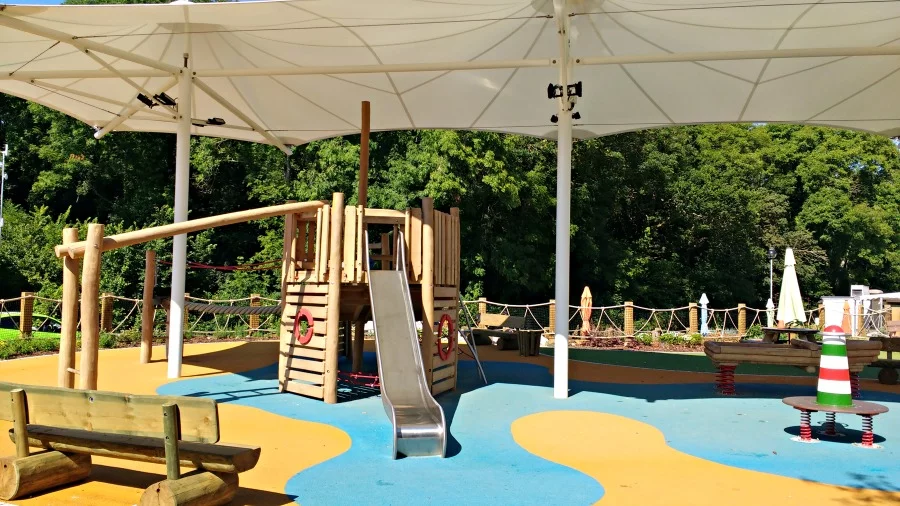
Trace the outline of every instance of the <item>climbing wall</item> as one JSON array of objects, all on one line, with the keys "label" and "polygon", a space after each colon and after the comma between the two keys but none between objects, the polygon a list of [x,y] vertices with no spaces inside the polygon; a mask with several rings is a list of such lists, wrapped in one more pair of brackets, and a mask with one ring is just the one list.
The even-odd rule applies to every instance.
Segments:
[{"label": "climbing wall", "polygon": [[[303,395],[320,399],[324,399],[326,364],[326,313],[328,290],[328,283],[292,282],[287,284],[287,293],[281,321],[279,364],[279,390]],[[301,329],[296,339],[293,330],[295,318],[301,307],[312,319],[312,331],[310,336]]]}]

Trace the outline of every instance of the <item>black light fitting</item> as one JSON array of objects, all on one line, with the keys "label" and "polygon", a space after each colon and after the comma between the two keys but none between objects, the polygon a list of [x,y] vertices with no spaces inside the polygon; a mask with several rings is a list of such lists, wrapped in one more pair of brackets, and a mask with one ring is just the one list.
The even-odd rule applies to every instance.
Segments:
[{"label": "black light fitting", "polygon": [[562,96],[563,90],[561,85],[557,85],[550,83],[547,88],[548,99],[561,98]]},{"label": "black light fitting", "polygon": [[137,94],[137,99],[149,108],[151,109],[157,105],[155,102],[145,95],[143,94]]},{"label": "black light fitting", "polygon": [[167,106],[173,107],[177,105],[176,101],[169,96],[165,93],[161,93],[153,96],[160,103]]},{"label": "black light fitting", "polygon": [[225,124],[225,120],[221,118],[215,117],[207,119],[206,123],[209,125],[214,126],[220,126]]},{"label": "black light fitting", "polygon": [[582,97],[582,82],[580,81],[573,84],[569,84],[567,87],[567,96],[571,97],[572,96]]}]

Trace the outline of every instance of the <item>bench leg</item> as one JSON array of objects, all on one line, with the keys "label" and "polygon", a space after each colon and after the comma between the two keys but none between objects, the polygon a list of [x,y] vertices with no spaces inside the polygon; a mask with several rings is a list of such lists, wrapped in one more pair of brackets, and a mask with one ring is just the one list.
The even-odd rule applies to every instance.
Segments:
[{"label": "bench leg", "polygon": [[237,474],[223,473],[216,473],[205,471],[197,471],[176,480],[165,480],[152,485],[142,494],[139,504],[141,506],[218,506],[230,503],[236,494],[239,487]]},{"label": "bench leg", "polygon": [[2,472],[0,476],[0,500],[10,500],[37,493],[87,478],[91,471],[91,459],[90,455],[70,454],[57,451],[45,451],[25,457],[5,457],[0,460]]},{"label": "bench leg", "polygon": [[731,365],[717,365],[718,371],[716,378],[716,388],[719,393],[723,395],[735,395],[734,376],[734,372],[737,366]]},{"label": "bench leg", "polygon": [[854,446],[870,449],[880,449],[882,446],[874,444],[874,437],[872,415],[861,415],[862,419],[862,439],[861,443],[854,443]]},{"label": "bench leg", "polygon": [[812,438],[811,421],[811,411],[799,408],[801,420],[800,425],[800,433],[799,437],[791,438],[792,440],[805,443],[819,443],[817,439]]}]

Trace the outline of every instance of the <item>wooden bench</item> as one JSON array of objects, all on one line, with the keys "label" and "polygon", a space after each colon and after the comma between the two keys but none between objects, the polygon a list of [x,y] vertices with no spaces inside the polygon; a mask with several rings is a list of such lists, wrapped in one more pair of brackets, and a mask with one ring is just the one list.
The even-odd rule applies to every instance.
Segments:
[{"label": "wooden bench", "polygon": [[516,331],[525,327],[525,317],[520,317],[500,314],[482,313],[480,317],[478,328],[472,329],[476,344],[490,344],[490,337],[497,337],[497,348],[500,350],[518,348],[518,340]]},{"label": "wooden bench", "polygon": [[[16,455],[2,458],[3,467],[0,476],[0,499],[9,500],[81,480],[91,473],[91,455],[137,461],[166,464],[167,479],[150,486],[141,496],[140,505],[217,505],[230,503],[238,488],[238,473],[254,468],[260,456],[260,447],[219,444],[219,423],[217,405],[214,400],[190,397],[143,395],[14,384],[2,382],[0,386],[0,419],[14,422],[8,436],[16,443]],[[181,466],[196,468],[194,472],[181,476]],[[41,452],[31,453],[29,447],[40,447]]]},{"label": "wooden bench", "polygon": [[[734,395],[734,372],[737,366],[744,363],[751,364],[786,365],[804,368],[809,372],[815,372],[820,363],[821,345],[817,343],[794,339],[788,344],[742,342],[728,342],[706,341],[704,345],[704,352],[718,370],[716,381],[717,390],[723,394]],[[847,354],[854,396],[858,398],[858,375],[864,367],[876,361],[881,350],[881,343],[877,341],[854,340],[847,340]]]}]

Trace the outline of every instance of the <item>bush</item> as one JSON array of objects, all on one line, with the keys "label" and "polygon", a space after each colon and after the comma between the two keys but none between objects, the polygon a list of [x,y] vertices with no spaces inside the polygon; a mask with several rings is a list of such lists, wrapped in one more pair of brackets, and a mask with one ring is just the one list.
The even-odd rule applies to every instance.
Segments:
[{"label": "bush", "polygon": [[684,338],[678,334],[670,333],[665,333],[659,336],[659,340],[661,344],[679,345],[684,344]]},{"label": "bush", "polygon": [[755,324],[748,328],[746,332],[746,337],[749,339],[761,339],[763,335],[762,328],[761,324]]},{"label": "bush", "polygon": [[638,343],[645,346],[651,346],[653,342],[652,335],[645,333],[642,333],[635,335],[634,340]]},{"label": "bush", "polygon": [[688,343],[692,346],[699,346],[703,344],[704,339],[702,335],[698,333],[695,333],[690,336]]}]

